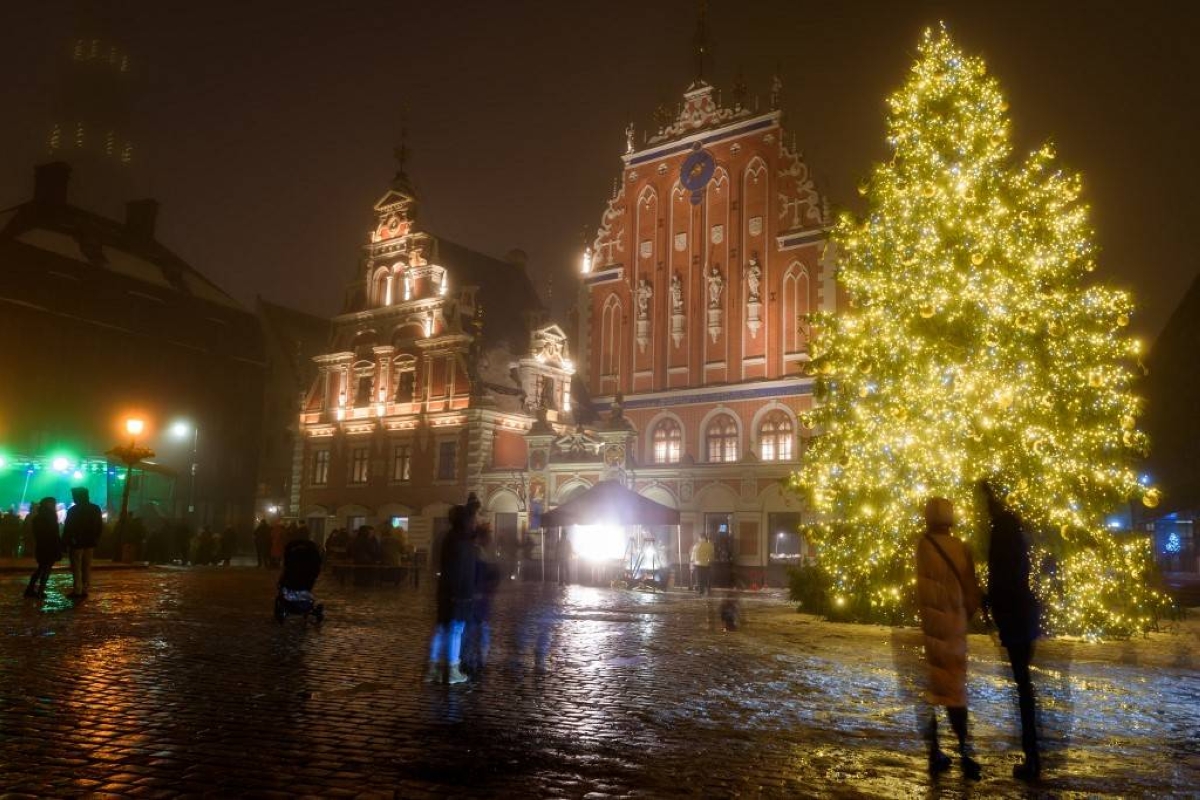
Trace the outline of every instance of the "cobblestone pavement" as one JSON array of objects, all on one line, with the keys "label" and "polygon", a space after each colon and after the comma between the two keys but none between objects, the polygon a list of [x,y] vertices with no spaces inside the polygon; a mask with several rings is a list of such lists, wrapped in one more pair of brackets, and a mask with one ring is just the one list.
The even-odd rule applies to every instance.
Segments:
[{"label": "cobblestone pavement", "polygon": [[[972,727],[985,780],[972,788],[954,770],[932,787],[924,772],[912,681],[919,645],[913,631],[826,623],[796,613],[778,600],[741,599],[742,628],[723,632],[718,603],[678,594],[651,596],[621,591],[511,584],[498,599],[492,664],[480,683],[458,688],[420,683],[433,603],[428,590],[318,586],[329,615],[322,627],[271,622],[272,576],[246,567],[100,573],[91,599],[74,608],[55,591],[45,603],[21,600],[19,578],[0,578],[0,790],[27,795],[212,796],[747,796],[1183,796],[1200,790],[1198,629],[1194,621],[1144,641],[1098,645],[1054,641],[1042,646],[1037,673],[1049,749],[1046,781],[1029,791],[1007,777],[1016,756],[1014,701],[995,646],[985,636],[972,639]],[[69,591],[69,577],[55,575],[52,588]]]}]

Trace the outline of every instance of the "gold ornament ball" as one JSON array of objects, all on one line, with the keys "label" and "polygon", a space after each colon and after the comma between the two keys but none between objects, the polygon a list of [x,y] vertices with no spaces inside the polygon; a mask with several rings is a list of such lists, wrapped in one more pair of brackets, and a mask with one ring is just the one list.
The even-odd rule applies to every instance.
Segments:
[{"label": "gold ornament ball", "polygon": [[1120,420],[1121,427],[1126,430],[1132,430],[1136,424],[1136,418],[1132,415],[1123,415]]},{"label": "gold ornament ball", "polygon": [[921,317],[925,319],[932,318],[936,313],[933,304],[926,303],[921,305],[919,312]]},{"label": "gold ornament ball", "polygon": [[1151,488],[1143,494],[1142,501],[1143,505],[1148,508],[1154,508],[1158,506],[1161,500],[1161,494],[1157,488]]},{"label": "gold ornament ball", "polygon": [[925,185],[922,191],[923,196],[926,198],[932,198],[936,193],[936,187],[931,183]]},{"label": "gold ornament ball", "polygon": [[1101,375],[1096,372],[1089,373],[1088,384],[1093,388],[1100,388],[1103,384],[1103,379]]},{"label": "gold ornament ball", "polygon": [[858,394],[859,394],[860,398],[865,398],[870,394],[868,387],[862,386],[859,390]]},{"label": "gold ornament ball", "polygon": [[1057,337],[1062,335],[1064,329],[1061,323],[1056,320],[1052,320],[1048,325],[1047,329],[1050,335]]},{"label": "gold ornament ball", "polygon": [[1120,327],[1124,327],[1128,326],[1130,322],[1130,318],[1128,314],[1121,313],[1117,318],[1117,325]]},{"label": "gold ornament ball", "polygon": [[970,259],[972,264],[976,266],[979,266],[983,264],[985,256],[982,252],[976,252],[971,255]]}]

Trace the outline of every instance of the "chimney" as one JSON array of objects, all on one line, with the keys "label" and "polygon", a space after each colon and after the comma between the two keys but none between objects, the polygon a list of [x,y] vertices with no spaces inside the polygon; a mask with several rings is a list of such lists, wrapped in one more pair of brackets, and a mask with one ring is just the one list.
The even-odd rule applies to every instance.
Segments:
[{"label": "chimney", "polygon": [[35,166],[35,176],[34,199],[39,204],[51,206],[64,205],[67,200],[67,194],[71,171],[71,167],[66,162],[56,161]]},{"label": "chimney", "polygon": [[158,201],[151,198],[128,201],[126,207],[125,229],[130,238],[136,241],[143,242],[153,241],[155,233],[156,222],[159,205]]}]

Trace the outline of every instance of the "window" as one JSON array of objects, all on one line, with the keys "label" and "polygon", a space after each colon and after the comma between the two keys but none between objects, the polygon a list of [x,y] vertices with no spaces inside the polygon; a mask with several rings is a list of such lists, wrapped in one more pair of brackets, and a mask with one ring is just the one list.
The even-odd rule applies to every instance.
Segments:
[{"label": "window", "polygon": [[769,513],[768,518],[768,546],[771,561],[799,564],[804,564],[806,546],[805,541],[799,531],[802,518],[800,513]]},{"label": "window", "polygon": [[664,419],[655,427],[652,438],[653,452],[653,463],[670,464],[679,463],[681,459],[682,443],[682,432],[678,423],[672,419]]},{"label": "window", "polygon": [[312,485],[320,486],[327,485],[328,481],[331,453],[329,450],[318,450],[313,453],[311,480]]},{"label": "window", "polygon": [[785,412],[777,410],[768,413],[762,422],[759,431],[761,457],[762,461],[790,461],[793,457],[793,423]]},{"label": "window", "polygon": [[359,374],[357,381],[357,386],[354,407],[361,407],[368,406],[371,401],[370,393],[371,387],[371,376],[368,374]]},{"label": "window", "polygon": [[365,447],[353,449],[351,454],[350,471],[350,478],[349,482],[352,484],[363,484],[367,482],[369,473],[369,448]]},{"label": "window", "polygon": [[453,441],[444,441],[439,444],[438,456],[437,475],[437,480],[455,480],[457,473],[457,442]]},{"label": "window", "polygon": [[395,398],[396,402],[412,402],[414,398],[415,388],[415,370],[413,361],[402,362],[398,367],[399,373],[398,372],[397,388]]},{"label": "window", "polygon": [[738,457],[738,435],[736,423],[732,417],[726,414],[721,414],[710,421],[706,433],[708,462],[735,462]]},{"label": "window", "polygon": [[411,445],[407,444],[397,444],[394,449],[392,476],[392,481],[397,482],[406,482],[410,480],[411,476]]}]

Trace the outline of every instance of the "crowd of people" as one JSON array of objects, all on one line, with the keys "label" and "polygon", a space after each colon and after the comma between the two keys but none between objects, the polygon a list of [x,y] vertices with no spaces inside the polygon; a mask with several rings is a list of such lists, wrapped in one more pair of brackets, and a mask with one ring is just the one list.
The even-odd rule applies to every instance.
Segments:
[{"label": "crowd of people", "polygon": [[[332,564],[353,564],[363,566],[375,565],[389,567],[399,566],[411,559],[413,554],[405,529],[386,524],[378,528],[363,524],[353,534],[346,528],[333,529],[324,541],[322,549],[325,559]],[[274,569],[280,566],[287,545],[294,541],[312,541],[312,535],[304,523],[276,521],[270,522],[263,518],[255,528],[254,538],[257,566]]]}]

